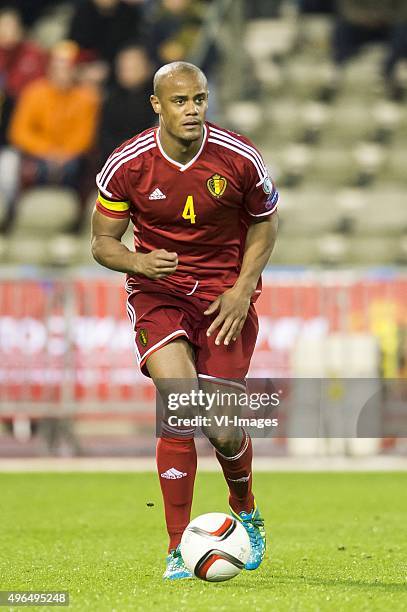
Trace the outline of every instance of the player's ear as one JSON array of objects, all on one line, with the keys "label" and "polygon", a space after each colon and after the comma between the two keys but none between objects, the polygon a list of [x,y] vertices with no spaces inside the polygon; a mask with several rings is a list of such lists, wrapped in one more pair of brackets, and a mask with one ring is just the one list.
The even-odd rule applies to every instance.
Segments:
[{"label": "player's ear", "polygon": [[151,95],[150,97],[150,101],[154,111],[156,114],[160,114],[161,110],[161,106],[158,97],[155,95]]}]

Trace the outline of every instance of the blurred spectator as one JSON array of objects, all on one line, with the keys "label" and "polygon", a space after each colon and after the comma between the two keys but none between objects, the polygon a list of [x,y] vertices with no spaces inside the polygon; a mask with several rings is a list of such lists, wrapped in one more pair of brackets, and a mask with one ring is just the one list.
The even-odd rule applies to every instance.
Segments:
[{"label": "blurred spectator", "polygon": [[378,0],[338,0],[338,14],[333,33],[333,54],[335,63],[340,67],[357,54],[363,44],[375,42],[386,42],[389,49],[384,68],[384,73],[390,84],[395,67],[400,59],[407,57],[407,0],[389,0],[385,2]]},{"label": "blurred spectator", "polygon": [[336,4],[336,0],[298,0],[299,9],[301,14],[310,14],[314,13],[321,14],[330,14],[334,12]]},{"label": "blurred spectator", "polygon": [[99,144],[100,154],[103,162],[116,147],[136,134],[154,125],[156,117],[149,100],[152,88],[151,82],[152,78],[152,68],[146,52],[142,47],[129,47],[122,50],[117,56],[115,66],[115,78],[116,84],[110,88],[102,106],[99,134],[100,134]]},{"label": "blurred spectator", "polygon": [[[77,192],[81,209],[78,213],[78,227],[80,225],[82,209],[86,203],[88,192],[85,188],[86,156],[94,142],[99,102],[97,95],[92,89],[75,84],[75,63],[78,53],[77,45],[67,41],[57,44],[52,51],[46,78],[37,80],[29,85],[21,95],[12,118],[9,133],[10,141],[16,150],[14,161],[8,160],[9,168],[2,172],[0,178],[0,189],[6,197],[7,218],[4,229],[8,229],[14,216],[17,199],[25,188],[33,185],[50,184],[73,187]],[[4,189],[4,181],[8,183]]]},{"label": "blurred spectator", "polygon": [[0,11],[0,146],[6,145],[6,135],[10,116],[15,103],[22,90],[27,84],[45,73],[47,57],[44,51],[33,42],[24,39],[24,30],[19,13],[10,7]]},{"label": "blurred spectator", "polygon": [[407,5],[406,8],[400,16],[400,21],[394,25],[391,37],[389,49],[384,68],[384,73],[387,80],[390,92],[395,98],[401,98],[405,93],[405,84],[400,81],[399,80],[396,74],[398,65],[403,61],[407,59]]},{"label": "blurred spectator", "polygon": [[113,67],[113,63],[118,52],[121,48],[130,44],[142,44],[145,33],[144,26],[144,12],[141,4],[130,4],[117,0],[82,0],[75,9],[70,26],[68,37],[77,43],[81,50],[80,62],[99,62],[98,66],[101,70],[101,63],[105,66],[105,74]]},{"label": "blurred spectator", "polygon": [[342,65],[357,53],[363,44],[378,41],[385,41],[389,38],[390,29],[396,18],[398,0],[391,0],[385,3],[377,0],[338,0],[338,14],[333,33],[333,44],[334,60],[338,65]]},{"label": "blurred spectator", "polygon": [[55,5],[63,3],[73,3],[78,1],[76,0],[8,0],[6,4],[15,8],[20,13],[23,22],[26,27],[31,27],[44,13],[50,6],[54,7]]},{"label": "blurred spectator", "polygon": [[202,3],[195,0],[161,0],[157,5],[151,16],[151,30],[149,38],[149,50],[154,63],[158,66],[175,61],[185,60],[194,49],[203,20],[205,7]]},{"label": "blurred spectator", "polygon": [[284,0],[251,0],[245,7],[247,15],[250,18],[256,19],[271,18],[278,18],[283,4],[284,4]]}]

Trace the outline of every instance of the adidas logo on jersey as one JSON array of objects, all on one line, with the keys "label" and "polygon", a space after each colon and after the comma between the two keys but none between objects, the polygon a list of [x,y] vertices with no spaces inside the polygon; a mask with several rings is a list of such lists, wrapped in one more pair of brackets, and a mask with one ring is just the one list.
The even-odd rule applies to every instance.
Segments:
[{"label": "adidas logo on jersey", "polygon": [[171,468],[161,474],[161,478],[162,477],[166,479],[179,479],[188,475],[186,474],[188,473],[179,471],[175,468]]},{"label": "adidas logo on jersey", "polygon": [[149,200],[155,200],[166,199],[166,197],[163,193],[159,188],[156,188],[149,196]]}]

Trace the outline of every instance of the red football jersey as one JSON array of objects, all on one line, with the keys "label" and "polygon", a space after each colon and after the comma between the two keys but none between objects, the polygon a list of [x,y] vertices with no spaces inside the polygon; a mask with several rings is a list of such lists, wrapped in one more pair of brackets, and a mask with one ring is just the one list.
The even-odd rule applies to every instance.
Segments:
[{"label": "red football jersey", "polygon": [[[207,122],[204,127],[204,136],[201,148],[193,159],[184,165],[169,158],[161,146],[159,128],[149,129],[124,143],[113,152],[96,178],[99,191],[97,208],[101,213],[114,218],[130,217],[134,225],[135,249],[141,253],[161,249],[177,253],[179,263],[175,273],[163,279],[151,280],[138,274],[128,278],[130,285],[136,289],[155,291],[169,291],[184,295],[191,295],[212,300],[235,283],[240,271],[248,226],[254,218],[260,218],[273,213],[277,208],[278,194],[269,176],[261,155],[248,139]],[[253,298],[260,293],[260,284]]]}]

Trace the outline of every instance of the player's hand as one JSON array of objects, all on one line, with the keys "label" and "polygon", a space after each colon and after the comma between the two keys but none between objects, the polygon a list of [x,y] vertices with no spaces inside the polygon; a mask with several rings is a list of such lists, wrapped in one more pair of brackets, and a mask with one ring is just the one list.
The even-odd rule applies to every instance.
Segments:
[{"label": "player's hand", "polygon": [[220,345],[222,341],[228,346],[231,340],[235,341],[240,333],[245,322],[250,305],[250,298],[251,297],[234,288],[227,290],[214,301],[204,313],[206,315],[210,315],[218,311],[218,315],[211,324],[207,331],[207,337],[211,336],[220,326],[221,328],[215,340],[215,344]]},{"label": "player's hand", "polygon": [[164,249],[152,251],[146,254],[136,253],[136,268],[135,272],[154,280],[163,278],[175,272],[178,264],[178,257],[176,252],[169,252]]}]

